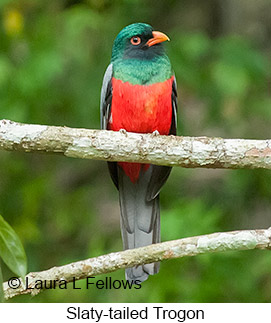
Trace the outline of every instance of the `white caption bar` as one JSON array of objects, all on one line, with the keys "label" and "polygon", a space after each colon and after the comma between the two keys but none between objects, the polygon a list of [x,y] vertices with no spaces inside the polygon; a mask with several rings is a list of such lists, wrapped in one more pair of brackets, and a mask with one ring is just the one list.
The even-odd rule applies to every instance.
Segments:
[{"label": "white caption bar", "polygon": [[184,303],[153,303],[149,304],[143,303],[131,303],[127,304],[123,303],[105,304],[97,303],[69,304],[65,303],[51,304],[39,304],[33,303],[22,304],[8,303],[6,304],[0,304],[0,322],[6,322],[15,323],[25,320],[29,323],[58,322],[91,322],[104,323],[116,321],[119,322],[147,322],[149,319],[152,322],[187,322],[221,323],[236,322],[244,322],[248,323],[263,322],[270,319],[271,304],[210,304],[200,303],[196,304]]}]

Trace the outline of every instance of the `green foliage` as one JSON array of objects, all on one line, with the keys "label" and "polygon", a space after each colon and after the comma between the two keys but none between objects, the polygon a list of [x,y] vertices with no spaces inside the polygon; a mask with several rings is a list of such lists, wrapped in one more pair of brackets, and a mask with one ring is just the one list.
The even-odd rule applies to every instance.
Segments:
[{"label": "green foliage", "polygon": [[[5,221],[0,214],[0,261],[3,260],[4,262],[11,271],[20,277],[24,277],[27,272],[27,263],[25,251],[19,238],[15,232],[9,224]],[[3,281],[2,270],[0,265],[0,302],[4,301]]]},{"label": "green foliage", "polygon": [[[21,122],[91,128],[99,128],[99,98],[103,75],[110,60],[113,41],[118,32],[131,22],[146,22],[169,35],[171,42],[165,44],[177,78],[179,97],[179,134],[197,136],[201,135],[261,139],[270,137],[271,106],[270,87],[270,49],[267,42],[240,34],[216,33],[203,23],[214,14],[206,10],[203,2],[191,7],[187,2],[177,0],[152,2],[143,0],[110,1],[106,0],[64,1],[1,1],[0,54],[0,117]],[[27,254],[29,271],[37,271],[122,249],[119,224],[118,196],[103,162],[82,160],[72,160],[61,156],[33,155],[11,152],[0,152],[0,209],[21,239]],[[83,281],[79,283],[83,290],[52,290],[44,292],[34,298],[23,296],[13,301],[38,302],[144,302],[266,302],[271,301],[270,256],[267,250],[206,255],[163,262],[159,274],[148,279],[139,290],[85,290]],[[161,194],[162,241],[219,231],[269,227],[271,222],[271,173],[264,170],[223,170],[181,169],[175,168]],[[96,276],[96,280],[110,276],[114,279],[124,279],[124,270],[108,275]],[[3,264],[2,268],[5,281],[12,276],[11,271]],[[202,9],[204,19],[198,19],[198,9]],[[225,19],[219,25],[217,30],[229,20]]]},{"label": "green foliage", "polygon": [[[196,199],[185,199],[179,198],[176,202],[171,205],[169,210],[165,211],[162,220],[162,232],[164,232],[164,240],[174,240],[178,235],[182,237],[186,237],[193,236],[215,232],[219,230],[218,223],[219,218],[222,213],[218,206],[208,206],[204,200]],[[200,223],[200,228],[197,227],[196,223]]]},{"label": "green foliage", "polygon": [[26,256],[21,242],[19,238],[15,232],[9,224],[4,220],[2,216],[0,216],[0,257],[4,262],[16,275],[24,277],[26,275],[27,267]]},{"label": "green foliage", "polygon": [[4,297],[3,282],[3,278],[1,266],[0,267],[0,303],[3,302],[4,302]]}]

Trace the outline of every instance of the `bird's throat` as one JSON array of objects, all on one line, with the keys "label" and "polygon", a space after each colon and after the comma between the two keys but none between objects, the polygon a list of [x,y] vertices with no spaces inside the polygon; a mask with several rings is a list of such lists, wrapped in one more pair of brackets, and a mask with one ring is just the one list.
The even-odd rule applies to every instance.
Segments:
[{"label": "bird's throat", "polygon": [[124,82],[128,82],[133,85],[148,85],[163,82],[170,78],[172,75],[172,69],[168,57],[165,55],[153,58],[152,60],[128,59],[123,59],[113,62],[114,76],[115,78],[123,81]]}]

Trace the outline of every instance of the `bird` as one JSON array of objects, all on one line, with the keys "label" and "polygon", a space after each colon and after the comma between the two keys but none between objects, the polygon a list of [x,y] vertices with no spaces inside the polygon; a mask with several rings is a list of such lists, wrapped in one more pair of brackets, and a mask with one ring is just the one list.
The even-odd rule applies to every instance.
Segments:
[{"label": "bird", "polygon": [[[144,23],[133,23],[122,29],[114,40],[111,59],[110,63],[105,72],[102,85],[100,107],[101,128],[107,130],[140,133],[154,133],[154,135],[176,135],[177,123],[177,88],[176,79],[169,59],[162,44],[170,38],[162,32],[154,31],[151,25]],[[141,247],[160,242],[160,218],[159,195],[161,189],[171,172],[171,167],[147,164],[120,162],[108,162],[108,167],[112,180],[119,192],[120,216],[121,233],[124,249],[131,249]],[[158,261],[150,264],[144,264],[125,269],[126,280],[135,284],[140,284],[151,275],[158,273],[160,265]]]}]

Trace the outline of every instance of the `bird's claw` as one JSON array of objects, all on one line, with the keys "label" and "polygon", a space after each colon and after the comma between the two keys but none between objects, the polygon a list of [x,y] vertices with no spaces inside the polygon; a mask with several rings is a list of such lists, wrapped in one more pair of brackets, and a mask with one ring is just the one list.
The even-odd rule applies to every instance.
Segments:
[{"label": "bird's claw", "polygon": [[127,131],[124,129],[120,129],[119,131],[120,133],[125,135],[126,137],[127,135]]},{"label": "bird's claw", "polygon": [[161,134],[158,132],[160,131],[156,130],[152,132],[152,136],[155,137]]}]

